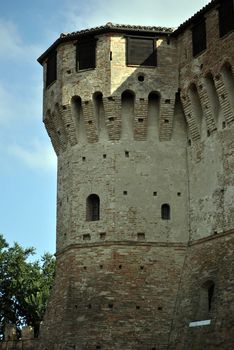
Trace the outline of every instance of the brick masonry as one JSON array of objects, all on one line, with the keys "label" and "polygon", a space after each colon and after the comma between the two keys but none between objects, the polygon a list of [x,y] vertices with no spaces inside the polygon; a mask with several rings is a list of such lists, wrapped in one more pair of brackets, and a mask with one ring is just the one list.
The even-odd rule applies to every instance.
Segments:
[{"label": "brick masonry", "polygon": [[[157,32],[156,44],[158,61],[157,67],[126,67],[126,37],[115,30],[97,34],[96,69],[76,72],[74,40],[60,43],[57,48],[58,62],[57,80],[49,87],[44,89],[44,122],[58,158],[57,233],[57,270],[55,284],[41,331],[40,350],[91,349],[138,350],[230,350],[234,348],[232,329],[234,325],[233,300],[234,159],[234,99],[233,92],[234,32],[219,39],[217,1],[213,1],[214,6],[205,11],[207,34],[207,49],[197,57],[192,56],[191,22],[177,35],[166,36]],[[86,199],[93,192],[100,197],[100,221],[86,221]],[[215,284],[211,310],[199,310],[205,285],[209,280]],[[211,325],[192,329],[188,323],[201,318],[211,318]],[[171,220],[161,220],[161,206],[166,203],[171,205]],[[44,78],[46,75],[46,61],[44,61]]]}]

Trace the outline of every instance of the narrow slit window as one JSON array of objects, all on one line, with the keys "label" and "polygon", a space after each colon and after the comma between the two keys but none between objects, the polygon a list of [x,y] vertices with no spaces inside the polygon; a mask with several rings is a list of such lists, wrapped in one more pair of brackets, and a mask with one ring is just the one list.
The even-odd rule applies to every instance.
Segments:
[{"label": "narrow slit window", "polygon": [[78,42],[76,48],[77,70],[92,69],[96,68],[96,40],[89,40],[85,41]]},{"label": "narrow slit window", "polygon": [[55,81],[57,80],[57,52],[53,52],[49,57],[47,61],[46,70],[46,87],[47,87]]},{"label": "narrow slit window", "polygon": [[200,289],[199,304],[196,313],[196,319],[198,320],[202,320],[209,319],[210,317],[210,312],[212,311],[214,302],[215,287],[215,283],[211,280],[208,280],[202,285]]},{"label": "narrow slit window", "polygon": [[208,310],[211,311],[213,298],[215,285],[213,282],[211,282],[208,288]]},{"label": "narrow slit window", "polygon": [[157,60],[156,49],[155,40],[156,39],[152,38],[127,37],[127,65],[135,65],[152,66],[156,66],[157,64]]},{"label": "narrow slit window", "polygon": [[233,0],[224,0],[220,2],[219,13],[219,29],[220,37],[222,37],[226,34],[230,32],[234,29],[234,7]]},{"label": "narrow slit window", "polygon": [[170,205],[168,204],[163,204],[161,207],[161,218],[164,220],[170,220],[171,216],[171,214]]},{"label": "narrow slit window", "polygon": [[206,49],[206,23],[204,18],[196,24],[194,26],[192,29],[192,34],[193,52],[193,56],[195,57]]},{"label": "narrow slit window", "polygon": [[87,198],[86,203],[86,220],[89,221],[96,221],[100,220],[100,200],[99,196],[95,194],[92,194]]}]

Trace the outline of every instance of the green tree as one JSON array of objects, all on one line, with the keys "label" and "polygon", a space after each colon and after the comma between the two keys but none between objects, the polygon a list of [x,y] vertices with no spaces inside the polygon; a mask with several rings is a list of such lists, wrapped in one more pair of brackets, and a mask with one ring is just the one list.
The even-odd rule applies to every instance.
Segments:
[{"label": "green tree", "polygon": [[23,325],[29,325],[34,327],[35,336],[39,335],[39,326],[44,314],[54,279],[55,271],[55,258],[49,253],[44,254],[40,261],[39,260],[32,262],[28,260],[35,252],[35,248],[24,248],[15,242],[11,248],[2,235],[0,235],[0,337],[2,337],[5,324],[15,324],[18,329]]}]

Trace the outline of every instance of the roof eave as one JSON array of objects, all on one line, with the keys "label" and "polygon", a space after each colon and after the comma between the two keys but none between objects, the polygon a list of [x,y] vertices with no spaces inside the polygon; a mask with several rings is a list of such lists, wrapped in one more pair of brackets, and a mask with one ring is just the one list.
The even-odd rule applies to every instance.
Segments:
[{"label": "roof eave", "polygon": [[146,34],[153,37],[160,35],[161,36],[167,36],[172,34],[173,30],[169,28],[165,28],[165,30],[143,30],[135,28],[123,28],[107,27],[103,27],[105,28],[94,30],[90,30],[73,33],[66,35],[61,35],[43,54],[36,60],[42,65],[45,60],[53,50],[57,50],[56,49],[61,43],[73,41],[83,37],[87,37],[101,34],[112,33],[121,33],[130,34],[134,35],[139,34],[143,35]]}]

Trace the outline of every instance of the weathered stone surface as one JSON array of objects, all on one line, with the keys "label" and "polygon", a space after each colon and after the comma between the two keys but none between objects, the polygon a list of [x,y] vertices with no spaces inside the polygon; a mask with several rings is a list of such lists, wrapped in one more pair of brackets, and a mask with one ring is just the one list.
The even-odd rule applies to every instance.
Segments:
[{"label": "weathered stone surface", "polygon": [[[191,22],[169,38],[163,33],[157,33],[156,45],[158,62],[156,67],[126,66],[126,39],[124,34],[114,30],[97,34],[96,69],[76,72],[74,41],[61,42],[57,48],[58,58],[57,80],[49,87],[44,89],[44,120],[58,158],[57,237],[57,270],[55,284],[41,332],[40,349],[55,350],[59,349],[158,350],[230,350],[234,348],[232,329],[234,325],[233,299],[234,159],[234,102],[233,92],[234,32],[219,39],[218,13],[215,0],[206,12],[207,49],[194,59],[192,52]],[[91,193],[100,197],[100,221],[86,221],[86,200]],[[211,319],[211,326],[190,328],[189,323],[205,317]],[[170,204],[170,220],[162,220],[161,209],[162,204]],[[43,69],[46,77],[46,61]],[[213,284],[214,290],[208,288]]]}]

